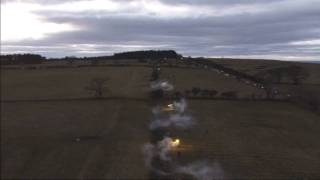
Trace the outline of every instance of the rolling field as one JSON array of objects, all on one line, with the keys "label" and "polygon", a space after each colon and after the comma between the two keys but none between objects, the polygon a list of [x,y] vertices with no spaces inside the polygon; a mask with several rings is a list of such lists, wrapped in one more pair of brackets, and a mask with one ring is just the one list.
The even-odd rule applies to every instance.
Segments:
[{"label": "rolling field", "polygon": [[[150,141],[150,133],[148,126],[152,118],[151,107],[152,102],[148,95],[149,83],[151,69],[146,67],[85,67],[68,69],[10,70],[1,70],[1,178],[67,179],[149,179],[149,171],[144,164],[144,157],[141,149],[143,144]],[[260,101],[254,102],[214,100],[187,100],[189,105],[187,111],[197,122],[191,130],[176,131],[172,128],[171,135],[181,138],[181,156],[176,158],[178,162],[185,163],[201,160],[219,164],[224,173],[226,178],[259,178],[264,179],[293,178],[319,178],[320,156],[319,152],[320,146],[319,138],[320,124],[318,115],[288,103]],[[167,79],[174,84],[177,90],[182,91],[195,87],[211,89],[215,89],[220,92],[230,90],[238,91],[242,97],[254,92],[260,93],[258,89],[217,73],[195,69],[161,68],[161,78]],[[95,77],[105,77],[109,79],[106,85],[111,92],[106,93],[106,97],[122,97],[111,99],[89,99],[92,95],[83,89]],[[42,99],[46,101],[36,101]]]},{"label": "rolling field", "polygon": [[189,69],[167,68],[162,68],[162,72],[161,76],[167,79],[175,85],[175,89],[182,92],[186,90],[192,90],[193,87],[197,87],[201,89],[206,89],[211,90],[213,89],[219,92],[219,93],[229,91],[237,91],[240,97],[250,97],[252,93],[264,95],[264,91],[253,86],[239,81],[235,78],[230,76],[226,76],[222,74],[218,74],[217,72],[208,70],[196,69]]},{"label": "rolling field", "polygon": [[77,98],[91,97],[93,95],[85,89],[93,78],[106,78],[109,80],[105,83],[113,85],[108,87],[109,92],[104,95],[109,96],[140,97],[145,96],[147,84],[151,73],[151,69],[147,68],[133,67],[135,68],[127,67],[97,67],[91,68],[85,67],[83,68],[53,69],[23,70],[1,70],[1,96],[2,100],[21,100],[25,99],[29,100],[44,99],[54,99]]},{"label": "rolling field", "polygon": [[49,177],[54,179],[93,178],[146,178],[147,171],[144,167],[144,162],[141,150],[143,143],[147,142],[149,136],[147,126],[149,110],[146,103],[121,101],[96,101],[71,102],[12,103],[2,104],[3,108],[1,132],[2,134],[2,178],[24,178],[29,177],[34,178],[45,179]]},{"label": "rolling field", "polygon": [[235,60],[221,59],[211,59],[211,62],[212,61],[230,68],[249,74],[253,75],[264,70],[266,70],[279,67],[283,67],[287,66],[294,65],[300,66],[304,68],[309,72],[309,77],[303,82],[306,84],[320,84],[320,74],[319,67],[320,69],[320,64],[309,63],[295,62],[278,61],[272,60],[248,60],[240,59],[242,60],[233,59]]}]

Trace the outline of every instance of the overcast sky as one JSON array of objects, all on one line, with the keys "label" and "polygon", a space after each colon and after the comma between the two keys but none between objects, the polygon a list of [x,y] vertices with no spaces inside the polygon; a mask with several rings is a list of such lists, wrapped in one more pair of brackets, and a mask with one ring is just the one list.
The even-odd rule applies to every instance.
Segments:
[{"label": "overcast sky", "polygon": [[291,60],[320,60],[320,0],[82,0],[1,0],[1,53],[38,53],[48,57],[60,57],[73,55],[78,56],[88,56],[107,55],[123,51],[155,49],[172,49],[186,56],[261,58]]}]

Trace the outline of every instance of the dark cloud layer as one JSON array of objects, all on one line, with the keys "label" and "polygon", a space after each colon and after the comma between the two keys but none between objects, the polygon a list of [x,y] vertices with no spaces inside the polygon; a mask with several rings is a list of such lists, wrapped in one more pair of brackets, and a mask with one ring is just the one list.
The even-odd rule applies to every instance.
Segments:
[{"label": "dark cloud layer", "polygon": [[[176,1],[162,0],[163,5],[174,7],[188,7],[191,11],[193,7],[197,8],[214,9],[218,7],[234,7],[242,6],[254,9],[251,13],[246,11],[240,12],[243,8],[229,9],[234,12],[226,13],[222,11],[221,15],[209,14],[194,16],[186,14],[185,16],[164,16],[156,14],[140,13],[125,11],[92,10],[77,12],[58,10],[48,10],[35,12],[49,22],[72,24],[79,27],[79,31],[62,32],[51,35],[44,39],[5,43],[11,47],[3,49],[8,51],[14,49],[14,46],[22,46],[34,47],[34,51],[39,47],[65,47],[63,48],[52,48],[42,49],[45,55],[60,56],[68,55],[67,51],[61,51],[67,47],[78,46],[84,49],[77,51],[75,47],[69,51],[77,55],[94,55],[107,54],[113,51],[120,51],[140,49],[174,49],[186,55],[203,56],[268,56],[278,58],[291,59],[288,57],[307,58],[316,59],[320,57],[320,46],[319,42],[320,36],[320,2],[311,0],[273,1],[262,0],[258,2],[251,0],[218,0],[214,1],[204,0],[180,0]],[[40,0],[32,2],[49,3],[49,1]],[[50,3],[61,3],[58,0]],[[122,3],[130,2],[122,0]]]}]

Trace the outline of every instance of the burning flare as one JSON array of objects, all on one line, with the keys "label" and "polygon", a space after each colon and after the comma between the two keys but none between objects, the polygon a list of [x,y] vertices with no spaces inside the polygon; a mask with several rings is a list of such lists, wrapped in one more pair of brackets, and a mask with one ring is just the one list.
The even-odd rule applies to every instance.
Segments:
[{"label": "burning flare", "polygon": [[166,111],[171,111],[175,110],[174,107],[174,105],[172,104],[170,104],[168,105],[161,110]]},{"label": "burning flare", "polygon": [[175,147],[179,146],[180,142],[180,140],[179,139],[175,139],[175,140],[171,142],[171,146],[174,147]]}]

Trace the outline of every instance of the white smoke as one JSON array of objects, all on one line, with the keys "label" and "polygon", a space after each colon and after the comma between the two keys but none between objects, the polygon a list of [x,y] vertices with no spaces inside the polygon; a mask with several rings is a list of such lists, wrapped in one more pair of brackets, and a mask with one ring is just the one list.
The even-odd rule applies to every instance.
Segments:
[{"label": "white smoke", "polygon": [[192,117],[188,115],[178,114],[172,114],[171,116],[170,114],[168,118],[159,118],[152,120],[152,121],[149,126],[151,130],[157,129],[158,128],[169,127],[186,128],[190,127],[190,126],[194,125],[194,122]]},{"label": "white smoke", "polygon": [[221,167],[218,163],[214,163],[213,165],[209,165],[207,162],[203,161],[199,161],[185,166],[178,166],[176,170],[177,173],[185,174],[190,175],[199,180],[206,180],[221,179],[225,179],[224,172]]},{"label": "white smoke", "polygon": [[[199,161],[184,166],[178,165],[176,164],[172,173],[180,174],[184,174],[192,176],[196,179],[200,180],[204,180],[223,179],[225,178],[224,172],[221,167],[218,163],[209,164],[205,161]],[[171,161],[169,154],[173,147],[172,144],[173,140],[169,137],[164,137],[164,139],[160,141],[155,145],[154,145],[150,143],[146,143],[143,147],[143,151],[145,159],[145,163],[146,167],[147,167],[158,174],[165,175],[169,175],[170,173],[162,171],[162,170],[156,168],[152,166],[152,161],[155,157],[159,157],[161,160],[166,161]]]},{"label": "white smoke", "polygon": [[158,142],[157,145],[159,155],[161,159],[166,161],[170,161],[171,159],[168,155],[168,154],[172,149],[172,142],[173,142],[172,138],[166,137],[164,137],[164,139]]},{"label": "white smoke", "polygon": [[153,83],[152,81],[150,85],[152,90],[159,90],[168,91],[172,91],[174,88],[172,84],[171,84],[167,81],[154,81]]},{"label": "white smoke", "polygon": [[[180,101],[174,101],[172,105],[171,103],[170,106],[172,106],[172,110],[176,112],[177,113],[184,113],[187,107],[187,105],[186,100],[182,98]],[[159,106],[155,106],[152,110],[152,112],[154,115],[158,115],[162,113],[164,108],[163,108]]]},{"label": "white smoke", "polygon": [[158,174],[165,175],[169,174],[165,172],[158,169],[154,167],[153,168],[152,162],[153,158],[157,156],[159,153],[160,155],[159,149],[154,145],[150,143],[146,143],[143,147],[142,149],[145,159],[145,166],[147,167],[154,172]]},{"label": "white smoke", "polygon": [[155,145],[154,145],[150,143],[146,143],[143,147],[143,152],[145,155],[145,162],[148,167],[151,163],[151,159],[156,156],[158,156],[162,159],[160,160],[169,161],[172,159],[168,156],[168,153],[172,150],[173,146],[172,145],[173,141],[172,138],[168,137],[164,137],[164,138]]},{"label": "white smoke", "polygon": [[179,113],[184,113],[187,107],[187,104],[185,99],[183,98],[179,101],[174,101],[173,106],[174,110],[178,112]]},{"label": "white smoke", "polygon": [[[145,163],[148,168],[154,172],[158,174],[164,175],[179,174],[184,174],[192,176],[196,179],[201,180],[224,179],[224,173],[218,162],[211,165],[204,161],[200,161],[183,166],[177,164],[171,160],[170,156],[170,152],[173,148],[173,140],[169,137],[164,136],[162,140],[157,142],[156,144],[146,143],[143,147],[143,151],[145,159]],[[166,107],[157,106],[151,110],[155,118],[150,122],[149,128],[152,130],[159,128],[169,127],[186,128],[191,127],[194,123],[193,118],[185,113],[187,106],[186,99],[182,99],[179,101],[175,101],[171,104]],[[172,91],[174,89],[173,85],[166,81],[155,81],[150,84],[151,89],[154,90]],[[170,172],[166,172],[158,168],[153,166],[153,160],[158,159],[167,162],[173,167]]]},{"label": "white smoke", "polygon": [[146,167],[159,174],[165,175],[169,174],[167,173],[162,171],[154,167],[153,168],[152,161],[155,157],[159,157],[161,160],[166,161],[171,161],[171,159],[169,155],[169,153],[172,149],[173,148],[172,144],[173,142],[172,138],[168,137],[164,137],[163,140],[160,141],[155,144],[156,145],[149,143],[144,144],[143,148],[142,149],[145,159],[145,163]]},{"label": "white smoke", "polygon": [[157,106],[151,110],[156,117],[157,118],[153,119],[149,126],[149,127],[151,130],[159,128],[168,127],[187,128],[193,125],[194,125],[194,121],[192,117],[190,115],[186,115],[185,112],[187,105],[186,100],[184,99],[179,100],[181,101],[174,101],[172,105],[173,107],[174,114],[170,114],[167,116],[161,116],[161,107]]}]

